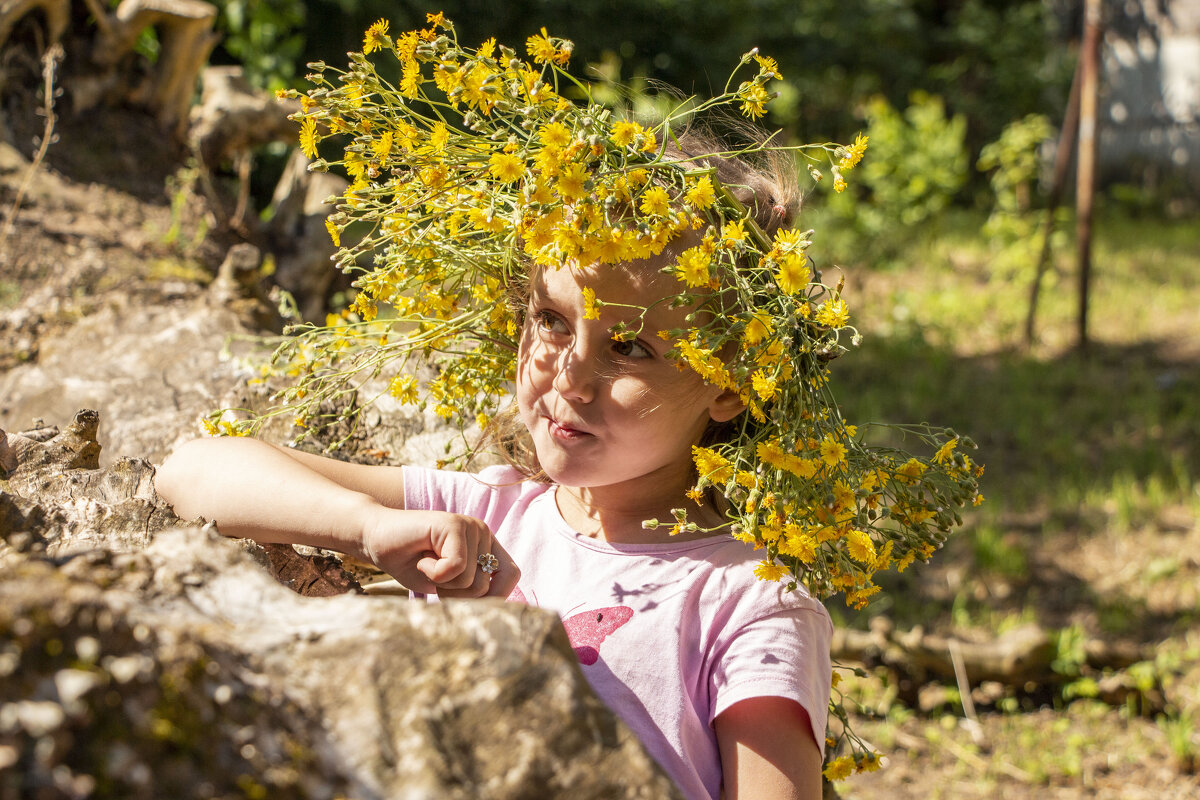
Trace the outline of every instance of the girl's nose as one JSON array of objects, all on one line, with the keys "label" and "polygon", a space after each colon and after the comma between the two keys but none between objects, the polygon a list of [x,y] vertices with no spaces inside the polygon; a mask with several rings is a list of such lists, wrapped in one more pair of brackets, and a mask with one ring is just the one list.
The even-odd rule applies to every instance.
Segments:
[{"label": "girl's nose", "polygon": [[577,402],[588,403],[595,397],[596,370],[586,352],[582,352],[579,343],[575,342],[572,346],[563,349],[558,358],[552,384],[554,390],[564,397]]}]

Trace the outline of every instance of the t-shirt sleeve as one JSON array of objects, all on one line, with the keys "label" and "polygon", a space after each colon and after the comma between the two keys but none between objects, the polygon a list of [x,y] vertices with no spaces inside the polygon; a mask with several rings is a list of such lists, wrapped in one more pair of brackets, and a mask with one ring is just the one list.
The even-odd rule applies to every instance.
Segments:
[{"label": "t-shirt sleeve", "polygon": [[446,471],[405,465],[403,469],[406,509],[445,511],[471,516],[484,521],[494,532],[527,485],[519,472],[508,466],[487,467],[478,474]]},{"label": "t-shirt sleeve", "polygon": [[788,606],[759,617],[735,630],[729,637],[710,674],[710,724],[724,711],[740,701],[759,697],[776,696],[794,700],[806,710],[811,721],[814,737],[823,755],[832,675],[830,648],[832,636],[832,625],[827,612],[817,601],[805,597],[803,603]]}]

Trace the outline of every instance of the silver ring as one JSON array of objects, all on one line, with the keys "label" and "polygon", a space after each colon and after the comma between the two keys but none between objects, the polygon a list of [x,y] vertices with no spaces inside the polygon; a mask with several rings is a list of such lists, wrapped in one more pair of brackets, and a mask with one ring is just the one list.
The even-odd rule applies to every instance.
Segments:
[{"label": "silver ring", "polygon": [[490,575],[498,571],[500,566],[498,558],[493,553],[485,553],[479,555],[477,559],[477,564],[484,573]]}]

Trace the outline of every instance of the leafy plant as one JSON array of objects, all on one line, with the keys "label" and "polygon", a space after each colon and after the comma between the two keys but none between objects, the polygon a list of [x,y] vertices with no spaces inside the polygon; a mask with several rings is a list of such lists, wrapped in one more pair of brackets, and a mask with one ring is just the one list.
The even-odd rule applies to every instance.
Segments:
[{"label": "leafy plant", "polygon": [[966,120],[960,115],[948,116],[942,98],[922,92],[915,92],[907,108],[900,112],[881,96],[871,100],[866,107],[867,135],[873,155],[858,170],[855,183],[862,190],[837,194],[830,201],[830,210],[854,231],[860,260],[870,263],[889,262],[906,248],[917,230],[928,224],[948,206],[967,180],[968,162],[965,144]]},{"label": "leafy plant", "polygon": [[220,47],[234,60],[243,65],[246,77],[252,85],[273,89],[282,88],[294,80],[297,66],[302,60],[305,41],[303,30],[306,14],[306,5],[300,0],[213,0],[220,10],[217,27],[223,34]]},{"label": "leafy plant", "polygon": [[1197,740],[1195,724],[1190,716],[1175,712],[1161,715],[1156,718],[1156,724],[1166,737],[1173,758],[1179,770],[1189,774],[1194,774],[1200,770],[1200,744]]}]

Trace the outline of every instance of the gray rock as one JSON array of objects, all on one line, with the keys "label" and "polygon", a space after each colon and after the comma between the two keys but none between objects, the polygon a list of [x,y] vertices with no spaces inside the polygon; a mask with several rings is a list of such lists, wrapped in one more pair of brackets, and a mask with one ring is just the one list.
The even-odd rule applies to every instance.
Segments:
[{"label": "gray rock", "polygon": [[424,603],[346,593],[324,598],[304,597],[273,579],[262,551],[177,519],[152,492],[153,466],[134,458],[97,468],[96,413],[81,412],[61,434],[9,435],[0,444],[0,456],[18,462],[0,486],[0,798],[225,798],[650,798],[679,796],[631,733],[588,688],[557,617],[540,609],[495,601]]}]

